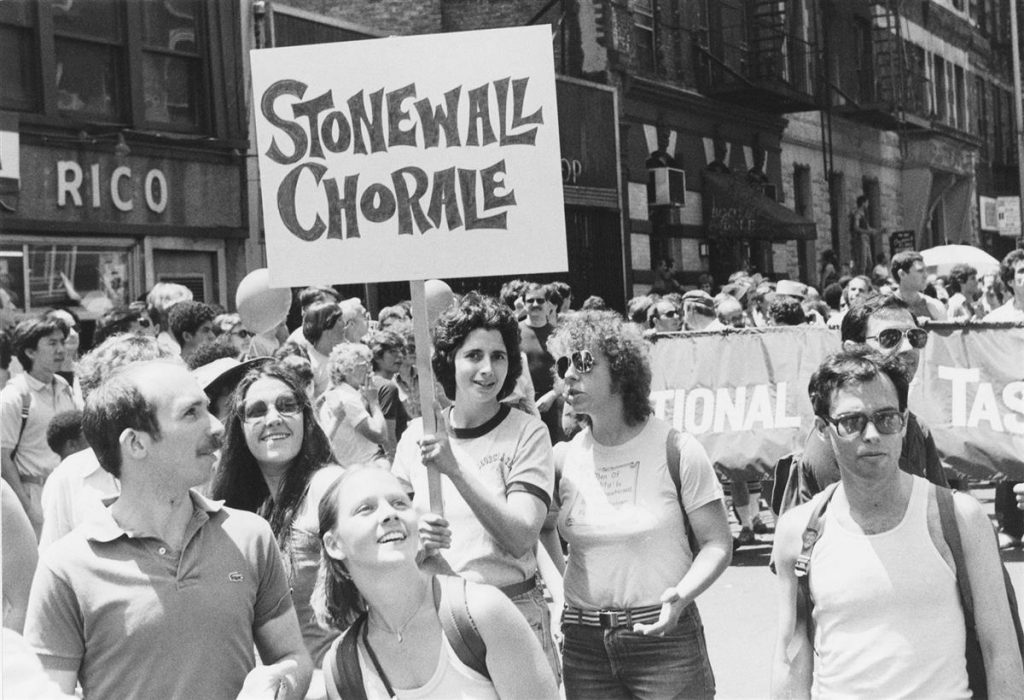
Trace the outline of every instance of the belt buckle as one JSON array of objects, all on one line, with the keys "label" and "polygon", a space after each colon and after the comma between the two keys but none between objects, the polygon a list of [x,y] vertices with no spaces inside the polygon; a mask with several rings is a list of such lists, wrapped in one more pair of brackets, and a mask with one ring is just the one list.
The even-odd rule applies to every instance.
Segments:
[{"label": "belt buckle", "polygon": [[598,620],[601,627],[607,629],[616,628],[620,626],[620,615],[619,611],[610,610],[603,610],[598,612]]}]

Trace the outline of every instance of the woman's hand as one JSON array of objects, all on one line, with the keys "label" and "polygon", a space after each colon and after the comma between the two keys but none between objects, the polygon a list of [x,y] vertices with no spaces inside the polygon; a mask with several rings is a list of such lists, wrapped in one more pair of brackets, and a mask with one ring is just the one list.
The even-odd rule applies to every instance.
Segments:
[{"label": "woman's hand", "polygon": [[448,521],[440,514],[429,512],[423,514],[420,518],[418,528],[421,543],[428,556],[441,549],[451,548],[451,532]]},{"label": "woman's hand", "polygon": [[443,418],[438,423],[439,432],[433,434],[425,435],[419,440],[420,454],[421,461],[424,466],[437,468],[440,473],[452,478],[458,476],[461,470],[451,448],[447,433],[445,432]]},{"label": "woman's hand", "polygon": [[633,631],[648,636],[662,636],[676,626],[679,616],[689,603],[680,594],[679,590],[674,586],[665,590],[661,597],[662,608],[658,620],[651,624],[637,624],[633,625]]}]

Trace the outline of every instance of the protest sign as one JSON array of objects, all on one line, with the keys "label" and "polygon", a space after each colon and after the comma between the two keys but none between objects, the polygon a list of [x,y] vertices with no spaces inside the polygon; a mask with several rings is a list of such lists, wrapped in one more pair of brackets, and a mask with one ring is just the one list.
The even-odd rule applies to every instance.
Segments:
[{"label": "protest sign", "polygon": [[390,281],[566,271],[567,266],[555,82],[549,28],[533,27],[390,38],[252,51],[252,67],[258,158],[271,283],[276,286]]}]

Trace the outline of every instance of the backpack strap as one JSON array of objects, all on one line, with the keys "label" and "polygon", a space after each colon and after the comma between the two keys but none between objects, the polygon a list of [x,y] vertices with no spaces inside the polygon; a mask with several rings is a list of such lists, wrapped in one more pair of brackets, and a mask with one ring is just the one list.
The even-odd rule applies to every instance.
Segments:
[{"label": "backpack strap", "polygon": [[16,453],[28,421],[31,403],[31,394],[27,387],[21,393],[21,422],[18,435],[11,452],[12,459]]},{"label": "backpack strap", "polygon": [[363,678],[358,657],[357,642],[361,628],[366,624],[367,615],[365,612],[354,622],[337,646],[334,662],[329,668],[334,685],[339,695],[346,700],[366,700],[366,694],[363,682]]},{"label": "backpack strap", "polygon": [[811,512],[803,534],[801,550],[794,565],[794,571],[798,585],[798,590],[796,612],[796,625],[806,627],[808,640],[812,648],[814,643],[813,600],[810,590],[809,579],[810,562],[813,549],[823,532],[824,524],[822,517],[840,482],[836,482],[823,489],[821,497]]},{"label": "backpack strap", "polygon": [[944,539],[950,549],[953,559],[958,589],[963,609],[965,624],[969,630],[975,629],[974,603],[968,567],[966,565],[961,537],[955,513],[955,508],[952,491],[944,488],[938,488],[932,485],[932,489],[935,493],[941,527]]},{"label": "backpack strap", "polygon": [[434,601],[443,630],[448,641],[459,660],[465,665],[489,680],[490,676],[486,664],[486,646],[469,611],[466,590],[466,580],[458,576],[435,576],[433,580]]},{"label": "backpack strap", "polygon": [[667,468],[674,485],[683,520],[684,527],[691,552],[695,557],[700,548],[685,508],[681,493],[681,454],[678,442],[681,432],[674,428],[670,428],[666,440],[666,446]]}]

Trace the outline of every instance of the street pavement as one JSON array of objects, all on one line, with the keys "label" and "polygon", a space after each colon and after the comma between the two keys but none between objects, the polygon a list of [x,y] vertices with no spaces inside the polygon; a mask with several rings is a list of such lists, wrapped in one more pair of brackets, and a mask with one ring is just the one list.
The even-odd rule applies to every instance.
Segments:
[{"label": "street pavement", "polygon": [[[759,535],[759,544],[739,549],[734,555],[733,563],[714,585],[697,600],[703,618],[710,656],[716,679],[717,697],[725,700],[767,698],[768,694],[777,623],[777,593],[775,577],[768,568],[772,535]],[[1018,549],[1001,552],[1019,597],[1024,593],[1024,551]],[[993,490],[989,484],[971,491],[991,516]]]}]

